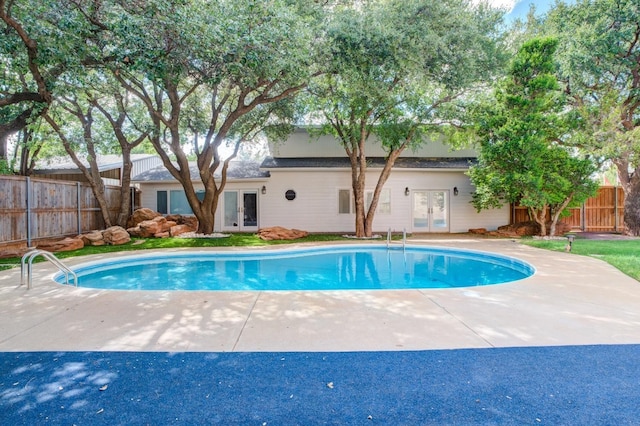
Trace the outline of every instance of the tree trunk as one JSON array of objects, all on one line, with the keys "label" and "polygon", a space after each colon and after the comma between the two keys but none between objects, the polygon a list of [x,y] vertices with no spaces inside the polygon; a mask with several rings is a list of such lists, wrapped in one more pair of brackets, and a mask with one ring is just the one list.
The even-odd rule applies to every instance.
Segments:
[{"label": "tree trunk", "polygon": [[379,197],[382,190],[389,177],[396,160],[404,150],[407,144],[403,144],[400,148],[392,151],[388,156],[385,162],[383,169],[380,174],[372,198],[371,205],[370,205],[365,218],[365,234],[370,238],[373,234],[373,223],[374,217],[379,201]]},{"label": "tree trunk", "polygon": [[572,200],[574,196],[573,192],[572,194],[563,201],[560,205],[556,207],[555,211],[552,212],[551,217],[551,221],[549,233],[550,236],[555,236],[556,232],[557,223],[561,214],[569,204]]},{"label": "tree trunk", "polygon": [[546,219],[546,205],[544,208],[540,209],[529,208],[530,215],[533,219],[540,227],[540,236],[547,236]]},{"label": "tree trunk", "polygon": [[122,173],[120,177],[120,203],[119,210],[116,216],[115,224],[122,227],[126,228],[128,219],[131,213],[131,193],[130,189],[132,164],[130,151],[122,149],[123,159],[122,157],[123,163]]},{"label": "tree trunk", "polygon": [[624,213],[624,221],[628,233],[635,236],[640,236],[640,179],[634,178],[629,183],[628,188],[625,192]]}]

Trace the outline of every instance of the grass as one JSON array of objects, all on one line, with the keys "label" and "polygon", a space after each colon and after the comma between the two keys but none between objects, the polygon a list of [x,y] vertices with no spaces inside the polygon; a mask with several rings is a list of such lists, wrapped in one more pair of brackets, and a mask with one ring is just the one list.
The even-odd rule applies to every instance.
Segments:
[{"label": "grass", "polygon": [[[165,249],[191,247],[197,248],[208,247],[219,247],[242,246],[250,247],[296,243],[349,240],[342,235],[328,234],[311,234],[306,237],[294,240],[283,240],[265,241],[261,239],[255,234],[247,234],[237,233],[225,238],[168,238],[132,239],[130,243],[114,246],[87,246],[81,249],[67,252],[59,252],[55,254],[58,258],[62,259],[71,257],[116,252],[155,249]],[[0,270],[5,270],[20,265],[20,258],[8,258],[4,259],[0,259]],[[33,262],[38,262],[43,261],[43,257],[37,257]],[[394,239],[401,238],[394,235]]]},{"label": "grass", "polygon": [[[598,258],[610,264],[636,280],[640,281],[640,239],[626,240],[596,240],[582,239],[578,234],[572,245],[572,253],[576,255],[583,255]],[[555,251],[566,251],[567,240],[543,240],[523,239],[522,243],[535,247]]]}]

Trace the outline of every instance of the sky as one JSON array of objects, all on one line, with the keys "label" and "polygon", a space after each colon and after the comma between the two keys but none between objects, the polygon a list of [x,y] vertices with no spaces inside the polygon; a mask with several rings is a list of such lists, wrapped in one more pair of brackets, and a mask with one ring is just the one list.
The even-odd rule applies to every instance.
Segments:
[{"label": "sky", "polygon": [[[553,6],[556,0],[487,0],[492,6],[505,8],[508,12],[506,16],[507,21],[512,21],[518,18],[525,19],[531,4],[536,5],[536,15],[544,13]],[[572,4],[573,0],[564,1]]]}]

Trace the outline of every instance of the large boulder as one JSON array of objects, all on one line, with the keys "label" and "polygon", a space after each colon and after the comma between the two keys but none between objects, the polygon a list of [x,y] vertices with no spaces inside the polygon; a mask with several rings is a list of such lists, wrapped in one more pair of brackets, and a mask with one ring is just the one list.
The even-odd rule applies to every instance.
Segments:
[{"label": "large boulder", "polygon": [[119,245],[127,243],[131,240],[129,233],[123,228],[119,226],[113,226],[108,228],[102,232],[103,238],[105,243],[111,245]]},{"label": "large boulder", "polygon": [[193,232],[197,231],[198,225],[198,219],[194,216],[186,216],[174,214],[175,215],[167,215],[166,218],[169,221],[173,221],[180,225],[184,225],[188,226],[191,230]]},{"label": "large boulder", "polygon": [[97,246],[101,246],[106,244],[104,239],[103,232],[99,230],[95,230],[88,233],[81,235],[80,237],[83,241],[85,245]]},{"label": "large boulder", "polygon": [[171,228],[177,224],[173,221],[169,221],[163,216],[159,216],[152,219],[141,222],[135,227],[127,229],[127,232],[132,236],[144,238],[152,237],[160,233],[168,233]]},{"label": "large boulder", "polygon": [[30,250],[30,248],[25,247],[23,248],[14,248],[4,249],[0,250],[0,259],[11,258],[21,258],[26,252]]},{"label": "large boulder", "polygon": [[136,210],[135,210],[133,214],[129,218],[127,222],[127,228],[133,228],[137,226],[140,222],[151,220],[157,217],[162,216],[161,214],[152,210],[148,208],[141,208]]},{"label": "large boulder", "polygon": [[258,231],[258,237],[266,241],[275,240],[291,240],[301,238],[307,236],[309,232],[295,229],[289,229],[282,227],[277,226],[275,227],[263,228]]},{"label": "large boulder", "polygon": [[67,237],[62,240],[56,241],[39,243],[37,246],[38,249],[53,252],[71,251],[83,248],[84,244],[82,238],[78,237],[73,238]]}]

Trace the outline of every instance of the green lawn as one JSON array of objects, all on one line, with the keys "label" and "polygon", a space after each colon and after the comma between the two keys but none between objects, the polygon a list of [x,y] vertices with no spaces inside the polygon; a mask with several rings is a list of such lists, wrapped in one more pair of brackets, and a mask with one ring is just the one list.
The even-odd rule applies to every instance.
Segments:
[{"label": "green lawn", "polygon": [[[581,255],[594,257],[603,260],[612,265],[640,282],[640,240],[595,240],[581,239],[578,234],[572,246],[572,253],[575,255]],[[523,239],[522,243],[531,246],[554,251],[565,251],[567,244],[567,240],[543,240]]]}]

